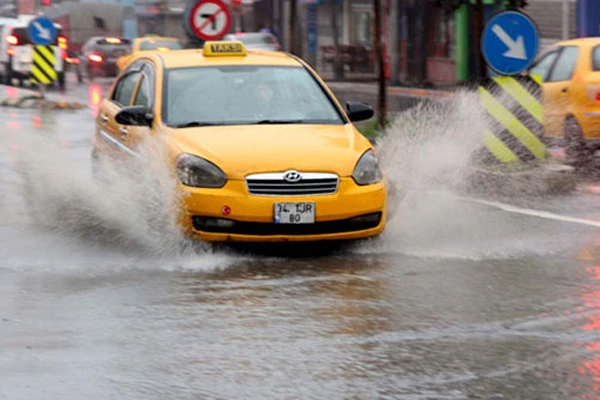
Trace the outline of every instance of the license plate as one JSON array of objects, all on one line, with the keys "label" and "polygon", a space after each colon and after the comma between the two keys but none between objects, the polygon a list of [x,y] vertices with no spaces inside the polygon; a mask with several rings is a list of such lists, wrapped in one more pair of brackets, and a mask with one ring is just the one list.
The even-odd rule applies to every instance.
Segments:
[{"label": "license plate", "polygon": [[22,64],[31,64],[33,61],[33,57],[31,49],[26,46],[17,46],[15,52],[13,59],[15,63]]},{"label": "license plate", "polygon": [[274,222],[277,224],[310,224],[315,222],[316,207],[314,202],[298,202],[294,203],[274,203]]}]

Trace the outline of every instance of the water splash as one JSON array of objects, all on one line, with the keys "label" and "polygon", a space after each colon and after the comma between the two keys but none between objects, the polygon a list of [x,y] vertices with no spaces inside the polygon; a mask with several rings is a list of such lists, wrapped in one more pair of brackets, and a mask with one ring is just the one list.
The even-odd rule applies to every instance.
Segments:
[{"label": "water splash", "polygon": [[530,254],[538,254],[542,249],[559,252],[563,247],[550,228],[542,232],[535,230],[536,221],[530,223],[531,230],[524,231],[520,219],[512,215],[493,211],[486,208],[461,201],[456,195],[462,193],[469,179],[473,160],[480,155],[483,147],[482,133],[485,127],[491,127],[493,123],[480,105],[478,92],[461,91],[456,93],[450,100],[443,99],[426,102],[399,114],[376,145],[382,168],[387,174],[392,190],[389,206],[390,216],[386,230],[380,239],[359,247],[356,251],[360,253],[399,253],[427,257],[473,259],[515,257]]},{"label": "water splash", "polygon": [[179,207],[182,200],[165,158],[165,150],[159,138],[148,139],[138,148],[140,158],[129,157],[114,163],[98,162],[101,172],[98,180],[92,177],[92,164],[75,158],[51,135],[25,134],[13,138],[19,151],[14,152],[14,170],[19,179],[18,187],[27,205],[27,210],[33,224],[52,231],[60,235],[89,240],[106,245],[116,245],[126,250],[138,249],[155,254],[177,254],[191,246],[191,242],[185,240],[177,221]]}]

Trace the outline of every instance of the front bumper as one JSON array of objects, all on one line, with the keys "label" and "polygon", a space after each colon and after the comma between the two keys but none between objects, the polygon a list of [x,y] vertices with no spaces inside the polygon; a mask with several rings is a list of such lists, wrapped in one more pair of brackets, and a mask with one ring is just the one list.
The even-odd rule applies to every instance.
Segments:
[{"label": "front bumper", "polygon": [[[268,242],[301,241],[346,240],[365,238],[378,235],[384,230],[387,213],[387,188],[385,182],[367,186],[357,186],[351,178],[340,178],[337,193],[326,195],[302,196],[271,196],[249,195],[244,181],[229,181],[223,189],[210,189],[184,188],[184,201],[187,212],[183,222],[186,230],[193,236],[204,241],[235,241]],[[315,224],[274,224],[274,204],[278,202],[314,202],[316,207]],[[217,226],[211,223],[217,219],[232,221],[228,226]]]}]

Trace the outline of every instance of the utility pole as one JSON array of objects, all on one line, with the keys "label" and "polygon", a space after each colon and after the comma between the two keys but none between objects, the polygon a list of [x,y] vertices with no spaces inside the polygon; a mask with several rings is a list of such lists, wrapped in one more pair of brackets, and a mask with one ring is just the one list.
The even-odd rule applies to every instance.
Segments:
[{"label": "utility pole", "polygon": [[296,54],[296,30],[297,8],[297,0],[290,0],[289,28],[289,52],[292,54]]},{"label": "utility pole", "polygon": [[476,75],[478,79],[483,78],[487,76],[487,67],[485,61],[483,57],[483,53],[481,47],[481,40],[483,32],[484,26],[483,0],[476,0],[474,11],[474,28],[476,48],[475,53],[477,56],[478,73]]},{"label": "utility pole", "polygon": [[374,0],[374,7],[375,29],[375,45],[378,73],[378,98],[377,117],[378,127],[381,131],[385,128],[386,118],[387,100],[386,79],[385,75],[384,56],[382,41],[382,19],[381,0]]},{"label": "utility pole", "polygon": [[562,40],[568,40],[569,38],[569,25],[570,1],[568,0],[563,0],[562,4],[563,8],[562,27]]},{"label": "utility pole", "polygon": [[334,72],[334,76],[336,80],[341,80],[344,76],[344,66],[341,59],[339,40],[338,10],[337,0],[329,0],[331,9],[330,8],[331,21],[333,33],[334,46],[335,54],[333,65]]},{"label": "utility pole", "polygon": [[399,56],[398,52],[399,34],[398,35],[399,28],[398,24],[399,10],[399,0],[391,0],[389,15],[390,21],[390,28],[389,37],[388,52],[390,55],[390,68],[392,84],[397,83],[398,79],[399,65]]}]

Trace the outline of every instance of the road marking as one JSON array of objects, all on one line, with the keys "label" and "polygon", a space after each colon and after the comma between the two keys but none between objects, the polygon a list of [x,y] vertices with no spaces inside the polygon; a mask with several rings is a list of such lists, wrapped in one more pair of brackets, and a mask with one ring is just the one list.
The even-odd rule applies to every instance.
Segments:
[{"label": "road marking", "polygon": [[504,203],[465,196],[461,196],[450,193],[431,190],[413,190],[414,192],[418,192],[438,195],[452,197],[456,199],[466,201],[499,209],[506,212],[530,216],[539,218],[590,226],[596,227],[600,227],[600,221],[596,221],[557,214],[555,213],[520,207]]},{"label": "road marking", "polygon": [[468,197],[456,196],[457,198],[487,206],[497,208],[503,211],[513,213],[535,217],[545,219],[553,220],[597,227],[600,227],[600,222],[596,221],[562,215],[549,212],[525,208],[499,202]]}]

